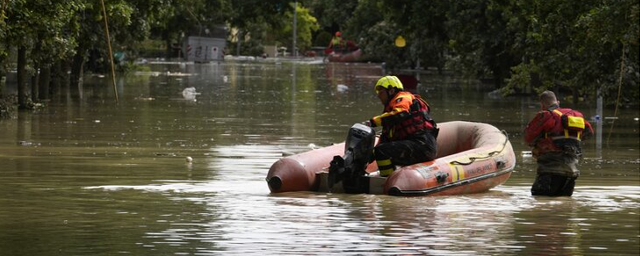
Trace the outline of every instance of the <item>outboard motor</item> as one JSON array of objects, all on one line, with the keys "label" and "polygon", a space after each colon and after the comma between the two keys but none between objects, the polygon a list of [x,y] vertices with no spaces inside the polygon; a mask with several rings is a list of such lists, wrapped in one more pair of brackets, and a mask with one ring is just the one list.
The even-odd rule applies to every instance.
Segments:
[{"label": "outboard motor", "polygon": [[342,182],[343,187],[345,192],[350,193],[366,193],[368,190],[368,183],[364,176],[366,173],[366,168],[373,158],[373,152],[375,140],[375,132],[371,127],[357,123],[350,128],[345,144],[344,156],[335,156],[330,164],[328,179],[328,187],[330,191],[336,183]]}]

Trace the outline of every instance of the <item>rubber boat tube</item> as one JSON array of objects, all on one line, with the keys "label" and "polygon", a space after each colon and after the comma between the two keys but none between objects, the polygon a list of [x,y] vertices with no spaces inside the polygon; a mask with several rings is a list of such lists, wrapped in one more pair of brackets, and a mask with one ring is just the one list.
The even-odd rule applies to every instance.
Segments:
[{"label": "rubber boat tube", "polygon": [[355,62],[359,60],[362,54],[362,50],[361,49],[357,49],[357,50],[351,52],[343,53],[332,53],[326,57],[331,62]]},{"label": "rubber boat tube", "polygon": [[[456,121],[439,123],[440,132],[438,138],[438,158],[433,161],[402,167],[397,170],[387,178],[380,177],[374,174],[377,169],[375,162],[367,166],[367,172],[372,173],[369,194],[385,194],[403,196],[449,195],[483,192],[504,183],[510,176],[512,171],[516,164],[514,152],[510,142],[505,134],[492,125],[480,123]],[[269,170],[266,179],[272,193],[295,191],[329,191],[326,187],[326,180],[329,164],[334,155],[344,155],[344,142],[327,147],[298,154],[283,158],[275,162]]]}]

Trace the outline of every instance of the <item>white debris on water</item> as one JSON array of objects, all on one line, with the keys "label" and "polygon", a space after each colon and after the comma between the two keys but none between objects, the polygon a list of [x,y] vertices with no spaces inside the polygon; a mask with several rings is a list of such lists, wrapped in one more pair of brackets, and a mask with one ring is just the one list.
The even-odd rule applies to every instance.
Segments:
[{"label": "white debris on water", "polygon": [[338,84],[336,87],[337,91],[340,92],[345,92],[349,89],[346,85],[342,84]]},{"label": "white debris on water", "polygon": [[182,95],[184,99],[190,101],[194,101],[196,100],[196,96],[201,94],[198,92],[196,92],[196,88],[194,87],[187,87],[189,88],[185,88],[182,92]]}]

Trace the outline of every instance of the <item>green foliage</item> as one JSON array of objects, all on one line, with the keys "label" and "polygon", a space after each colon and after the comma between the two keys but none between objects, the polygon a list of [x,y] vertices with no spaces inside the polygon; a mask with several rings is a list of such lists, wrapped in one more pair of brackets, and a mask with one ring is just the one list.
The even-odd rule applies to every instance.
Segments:
[{"label": "green foliage", "polygon": [[377,61],[386,61],[387,65],[391,66],[402,61],[400,57],[392,52],[395,50],[393,46],[393,39],[396,32],[394,25],[384,21],[384,17],[379,14],[385,13],[381,7],[383,1],[365,1],[361,2],[353,9],[344,8],[343,11],[350,14],[349,18],[344,22],[343,37],[355,39],[357,44],[370,59]]},{"label": "green foliage", "polygon": [[504,79],[509,77],[510,69],[513,65],[518,63],[520,59],[517,48],[512,46],[517,44],[518,21],[517,16],[510,16],[514,11],[511,5],[511,1],[474,1],[466,0],[452,2],[447,15],[447,22],[450,53],[457,57],[448,65],[459,67],[460,71],[471,76],[481,78],[492,78],[497,87],[501,86]]},{"label": "green foliage", "polygon": [[640,36],[639,29],[639,5],[637,1],[612,1],[601,1],[599,5],[594,6],[580,15],[574,25],[582,32],[576,34],[576,40],[581,41],[580,52],[588,61],[587,65],[578,69],[586,80],[585,90],[594,91],[600,87],[605,95],[617,96],[618,86],[623,86],[626,100],[637,100],[640,95],[638,87],[640,76],[638,72],[639,64],[638,40]]},{"label": "green foliage", "polygon": [[184,0],[182,1],[174,0],[168,1],[160,1],[156,7],[149,11],[149,15],[154,18],[149,21],[151,29],[151,33],[150,37],[163,40],[174,43],[179,43],[183,36],[187,36],[192,35],[199,36],[203,35],[207,28],[212,28],[219,25],[224,25],[238,13],[234,11],[233,2],[228,0]]},{"label": "green foliage", "polygon": [[[6,19],[12,21],[9,23],[4,23],[3,35],[7,46],[15,45],[26,45],[30,47],[35,47],[41,50],[32,53],[31,59],[38,63],[51,63],[52,61],[68,57],[72,54],[77,42],[75,37],[69,36],[69,25],[72,21],[77,10],[83,6],[75,1],[61,0],[52,0],[50,1],[9,1],[6,12]],[[8,47],[4,47],[1,49],[8,50]]]},{"label": "green foliage", "polygon": [[12,96],[7,96],[5,97],[0,97],[0,120],[9,118],[13,117],[15,113],[17,110],[17,98]]},{"label": "green foliage", "polygon": [[[528,3],[519,5],[521,15],[530,25],[520,29],[519,40],[524,43],[517,46],[522,48],[524,62],[516,65],[515,74],[521,76],[528,72],[536,75],[541,82],[532,85],[541,90],[546,88],[572,91],[578,95],[593,95],[600,88],[605,96],[616,96],[620,80],[625,88],[625,95],[631,100],[638,98],[638,5],[637,1],[621,1],[599,0],[576,2],[553,2],[532,0]],[[529,84],[518,76],[509,80],[508,86],[516,91]],[[621,67],[626,68],[621,74]]]},{"label": "green foliage", "polygon": [[377,1],[355,1],[333,0],[313,0],[308,2],[308,6],[313,10],[311,15],[316,16],[321,27],[325,29],[333,29],[334,31],[329,32],[335,32],[339,30],[345,30],[349,21],[353,20],[353,12],[362,5],[369,5]]},{"label": "green foliage", "polygon": [[[309,10],[298,3],[297,8],[297,12],[296,17],[297,23],[296,25],[297,29],[296,36],[297,34],[296,47],[302,51],[303,51],[311,47],[312,35],[315,31],[319,29],[319,25],[315,17],[311,16]],[[277,35],[276,38],[280,43],[287,44],[291,42],[291,38],[293,34],[293,27],[292,22],[285,22],[284,28],[273,33]],[[284,16],[286,20],[293,20],[294,15],[292,11],[287,11]],[[291,8],[293,9],[294,4],[291,4]]]},{"label": "green foliage", "polygon": [[[639,46],[638,41],[640,37],[639,4],[637,0],[617,0],[547,1],[541,0],[431,1],[394,0],[343,1],[334,0],[299,0],[297,11],[297,45],[302,51],[313,45],[326,46],[335,31],[341,31],[345,39],[354,41],[363,51],[368,60],[384,62],[389,70],[421,67],[449,68],[472,77],[493,79],[505,92],[532,92],[545,89],[568,91],[577,96],[593,96],[598,89],[608,98],[614,98],[621,87],[626,101],[637,102],[640,97]],[[113,50],[124,52],[131,59],[136,57],[145,40],[152,39],[159,43],[154,45],[156,55],[161,47],[167,48],[189,35],[202,34],[204,29],[220,25],[242,33],[231,35],[230,47],[237,47],[235,36],[240,36],[241,54],[260,55],[265,44],[283,45],[291,49],[294,0],[105,0]],[[20,45],[28,51],[28,70],[71,59],[75,55],[75,61],[90,60],[87,66],[103,72],[108,63],[102,7],[99,0],[50,0],[44,1],[12,0],[3,2],[4,8],[0,14],[0,66],[6,66],[8,53]],[[402,35],[408,44],[401,49],[394,45],[394,39]]]},{"label": "green foliage", "polygon": [[231,9],[229,12],[231,15],[228,20],[229,24],[233,27],[243,29],[253,23],[261,21],[275,28],[279,28],[284,25],[285,20],[288,22],[289,20],[283,19],[282,16],[285,12],[289,11],[291,7],[290,3],[295,2],[291,0],[272,0],[268,1],[258,0],[252,0],[234,1],[228,0],[231,4]]},{"label": "green foliage", "polygon": [[139,57],[148,58],[156,57],[165,55],[166,50],[166,46],[165,42],[160,40],[146,39],[139,43],[137,48],[137,52]]},{"label": "green foliage", "polygon": [[[264,52],[263,48],[264,46],[263,42],[265,43],[276,44],[276,40],[272,37],[267,41],[267,35],[266,31],[269,31],[270,27],[266,22],[257,22],[255,23],[247,23],[245,28],[242,32],[241,45],[240,44],[241,50],[240,54],[250,56],[259,56]],[[237,44],[231,44],[232,50],[231,52],[236,53]]]},{"label": "green foliage", "polygon": [[[262,54],[264,45],[269,44],[283,45],[290,49],[292,48],[294,6],[293,1],[285,1],[263,2],[256,3],[251,1],[240,1],[234,4],[234,8],[240,11],[236,15],[244,17],[244,19],[232,19],[232,24],[236,24],[240,32],[241,48],[240,54],[256,56]],[[303,6],[302,3],[298,3],[297,12],[297,40],[296,44],[297,48],[303,51],[311,46],[312,38],[313,33],[319,28],[316,18],[311,15],[308,9]],[[236,53],[237,44],[230,44],[230,52]],[[253,2],[256,6],[250,7],[245,5]]]},{"label": "green foliage", "polygon": [[316,46],[320,46],[324,47],[328,46],[332,38],[332,36],[329,32],[325,31],[322,31],[318,33],[318,34],[315,38],[313,45]]}]

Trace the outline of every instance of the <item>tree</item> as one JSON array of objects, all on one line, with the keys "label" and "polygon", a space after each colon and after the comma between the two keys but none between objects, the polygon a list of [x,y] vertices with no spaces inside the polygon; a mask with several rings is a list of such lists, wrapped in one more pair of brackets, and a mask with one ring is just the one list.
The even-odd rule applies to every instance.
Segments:
[{"label": "tree", "polygon": [[[241,54],[250,55],[257,55],[263,52],[263,43],[267,42],[274,43],[279,40],[279,36],[272,33],[284,30],[286,25],[292,22],[292,19],[286,16],[287,12],[292,13],[293,9],[292,0],[277,0],[271,1],[249,0],[244,1],[233,1],[232,4],[233,11],[231,16],[228,21],[230,27],[234,28],[236,32],[233,36],[236,42],[242,44],[231,45],[231,48],[238,47],[242,49],[232,49]],[[270,31],[273,35],[270,36],[265,33]]]},{"label": "tree", "polygon": [[[48,68],[50,63],[58,59],[64,58],[70,54],[76,42],[73,38],[68,37],[68,25],[74,13],[80,6],[77,2],[62,0],[40,1],[8,1],[6,8],[6,19],[12,22],[5,23],[3,35],[7,46],[18,45],[18,103],[20,108],[28,108],[31,102],[28,96],[29,92],[26,79],[28,71],[36,75],[40,68]],[[32,95],[37,95],[37,83],[33,83]],[[3,55],[7,53],[9,47],[3,47]]]},{"label": "tree", "polygon": [[[626,94],[638,96],[638,82],[638,1],[629,1],[594,0],[583,2],[549,2],[537,0],[520,3],[521,14],[531,25],[521,28],[527,33],[519,33],[519,41],[523,42],[524,61],[513,68],[514,76],[509,82],[509,89],[517,90],[530,84],[532,80],[540,80],[533,84],[534,89],[540,90],[549,89],[569,91],[575,104],[581,95],[594,95],[599,87],[605,96],[616,91],[619,86],[628,85]],[[626,71],[622,70],[626,66]]]},{"label": "tree", "polygon": [[179,1],[175,0],[171,1],[160,2],[157,6],[151,13],[153,18],[150,22],[151,26],[151,38],[161,39],[165,41],[167,53],[165,57],[172,57],[172,49],[175,42],[179,43],[183,36],[203,36],[207,29],[226,24],[233,16],[234,12],[232,2],[228,0],[218,0],[214,1],[202,0],[191,0]]},{"label": "tree", "polygon": [[[351,1],[329,0],[311,0],[304,4],[309,6],[312,15],[317,18],[318,23],[323,30],[328,31],[332,33],[346,29],[348,22],[354,20],[353,14],[357,7],[364,5],[368,6],[373,3],[374,4],[378,1]],[[365,17],[359,17],[360,19]]]},{"label": "tree", "polygon": [[515,30],[510,27],[514,12],[510,9],[512,1],[502,1],[498,0],[484,1],[476,1],[464,0],[451,2],[448,14],[447,27],[449,38],[449,46],[455,59],[449,65],[473,77],[482,78],[490,78],[494,81],[494,85],[499,88],[503,85],[505,79],[510,78],[510,68],[521,60],[512,47],[516,43]]},{"label": "tree", "polygon": [[[297,23],[296,25],[297,29],[296,33],[297,37],[296,42],[296,47],[303,50],[303,51],[312,46],[312,34],[320,28],[315,17],[311,16],[309,9],[303,7],[301,3],[298,3],[297,8]],[[284,15],[283,28],[278,30],[274,29],[272,32],[275,40],[282,44],[291,46],[292,51],[296,49],[292,49],[293,23],[293,17],[294,15],[292,11],[286,11]],[[290,4],[292,9],[294,8],[294,3]]]}]

